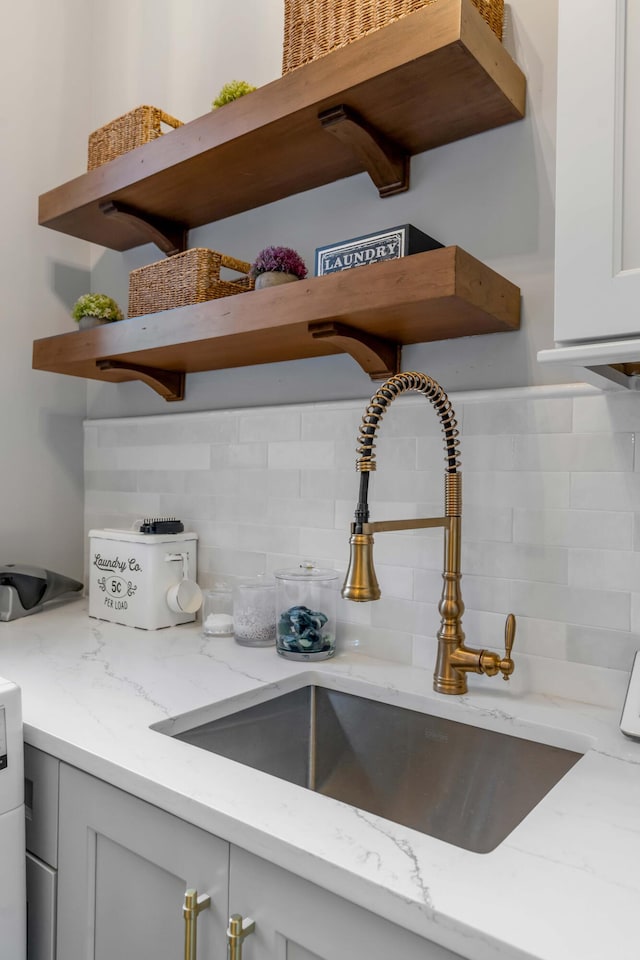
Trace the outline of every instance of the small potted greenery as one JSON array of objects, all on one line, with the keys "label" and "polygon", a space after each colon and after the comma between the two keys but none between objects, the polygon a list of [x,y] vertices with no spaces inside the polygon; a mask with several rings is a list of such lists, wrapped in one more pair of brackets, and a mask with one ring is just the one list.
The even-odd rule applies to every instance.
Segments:
[{"label": "small potted greenery", "polygon": [[307,276],[307,268],[303,260],[297,252],[291,248],[278,246],[269,246],[260,252],[251,267],[250,274],[255,280],[255,288],[258,289],[302,279]]},{"label": "small potted greenery", "polygon": [[257,88],[245,81],[237,80],[233,80],[223,85],[218,95],[212,102],[212,110],[218,109],[228,103],[256,90]]},{"label": "small potted greenery", "polygon": [[123,319],[123,314],[116,301],[106,295],[97,293],[90,293],[81,296],[76,302],[72,310],[72,318],[78,322],[80,330],[88,329],[103,324]]}]

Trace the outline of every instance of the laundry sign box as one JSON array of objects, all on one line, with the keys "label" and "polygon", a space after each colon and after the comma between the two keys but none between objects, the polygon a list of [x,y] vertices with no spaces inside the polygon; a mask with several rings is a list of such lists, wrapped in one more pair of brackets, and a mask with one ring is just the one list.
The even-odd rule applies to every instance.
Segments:
[{"label": "laundry sign box", "polygon": [[176,612],[170,608],[167,598],[168,591],[186,577],[195,581],[197,570],[197,534],[186,532],[171,534],[147,534],[115,529],[89,530],[89,616],[129,626],[152,630],[193,621],[196,614]]},{"label": "laundry sign box", "polygon": [[440,248],[444,245],[410,224],[404,224],[322,247],[316,249],[315,271],[317,277],[381,261],[396,259],[413,254]]}]

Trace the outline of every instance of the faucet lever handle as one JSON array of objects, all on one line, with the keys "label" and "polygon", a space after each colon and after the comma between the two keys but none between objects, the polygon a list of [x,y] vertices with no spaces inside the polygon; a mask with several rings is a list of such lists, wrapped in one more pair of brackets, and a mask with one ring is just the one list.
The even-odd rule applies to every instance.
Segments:
[{"label": "faucet lever handle", "polygon": [[499,662],[499,667],[503,675],[503,678],[506,682],[515,669],[515,664],[511,658],[511,654],[515,638],[516,626],[516,617],[511,613],[506,617],[505,628],[505,657]]}]

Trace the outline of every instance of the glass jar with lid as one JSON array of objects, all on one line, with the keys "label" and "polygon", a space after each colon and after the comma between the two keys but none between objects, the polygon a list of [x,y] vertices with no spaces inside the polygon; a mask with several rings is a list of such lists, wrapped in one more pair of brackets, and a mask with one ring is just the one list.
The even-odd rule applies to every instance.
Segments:
[{"label": "glass jar with lid", "polygon": [[234,636],[237,643],[244,646],[270,646],[276,642],[275,586],[274,582],[262,576],[237,582],[233,590],[233,610]]},{"label": "glass jar with lid", "polygon": [[276,617],[277,625],[276,650],[281,656],[295,660],[322,660],[333,656],[335,652],[336,620],[336,582],[339,574],[334,570],[318,568],[311,561],[304,561],[296,569],[276,571]]}]

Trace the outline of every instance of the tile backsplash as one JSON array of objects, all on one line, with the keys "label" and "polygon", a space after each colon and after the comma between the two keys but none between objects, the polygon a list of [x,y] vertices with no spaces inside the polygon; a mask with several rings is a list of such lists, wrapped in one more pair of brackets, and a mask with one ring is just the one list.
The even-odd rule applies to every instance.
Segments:
[{"label": "tile backsplash", "polygon": [[[640,397],[632,393],[600,393],[582,384],[457,394],[451,397],[460,429],[463,481],[462,590],[466,608],[463,623],[469,645],[501,649],[505,615],[512,610],[518,619],[517,649],[532,655],[627,670],[640,641],[640,460],[635,453],[635,438],[640,432]],[[347,564],[349,528],[357,500],[356,439],[366,401],[343,402],[218,411],[115,420],[92,420],[85,423],[85,531],[95,527],[128,527],[145,515],[176,516],[199,535],[199,582],[204,588],[216,581],[265,573],[310,559],[344,573]],[[431,667],[439,617],[437,609],[441,588],[442,534],[440,530],[377,534],[374,556],[383,598],[367,605],[338,600],[339,644],[399,662]],[[442,514],[444,455],[439,420],[423,397],[411,395],[395,400],[377,432],[377,471],[371,479],[371,520]]]}]

